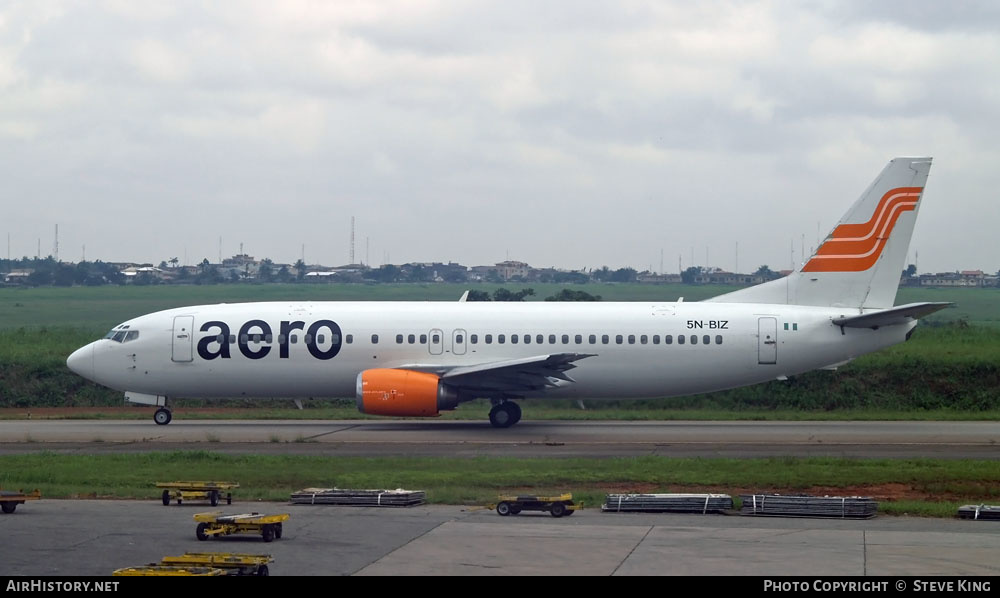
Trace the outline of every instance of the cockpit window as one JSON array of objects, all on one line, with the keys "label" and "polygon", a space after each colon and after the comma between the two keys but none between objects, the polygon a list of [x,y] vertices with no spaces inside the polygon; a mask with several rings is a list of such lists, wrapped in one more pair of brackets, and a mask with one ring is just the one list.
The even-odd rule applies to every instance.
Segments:
[{"label": "cockpit window", "polygon": [[121,343],[136,340],[139,335],[139,330],[129,330],[130,326],[126,325],[118,325],[106,334],[103,338],[106,339]]}]

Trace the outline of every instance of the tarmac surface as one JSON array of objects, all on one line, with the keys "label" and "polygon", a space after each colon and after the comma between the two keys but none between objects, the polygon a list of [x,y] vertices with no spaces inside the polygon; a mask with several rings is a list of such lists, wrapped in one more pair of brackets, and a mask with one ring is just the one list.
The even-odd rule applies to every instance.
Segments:
[{"label": "tarmac surface", "polygon": [[267,514],[290,513],[282,538],[265,544],[259,536],[233,536],[197,541],[192,514],[212,510],[209,506],[192,504],[162,506],[158,501],[44,500],[19,505],[13,514],[0,515],[0,532],[3,536],[3,574],[21,576],[108,575],[117,568],[157,562],[162,557],[192,551],[263,553],[274,556],[270,575],[548,575],[599,576],[621,575],[880,576],[976,576],[1000,574],[1000,522],[885,517],[862,521],[767,518],[732,515],[615,514],[588,508],[558,520],[540,512],[501,518],[493,511],[467,507],[429,505],[407,508],[338,507],[237,502],[223,511],[228,514],[256,511]]},{"label": "tarmac surface", "polygon": [[0,420],[0,455],[45,450],[72,453],[138,452],[156,450],[205,449],[227,453],[310,454],[356,456],[410,455],[423,456],[610,457],[652,455],[686,457],[832,456],[836,457],[1000,459],[1000,422],[871,422],[656,421],[652,422],[569,421],[523,421],[510,429],[494,429],[486,422],[443,420],[266,421],[252,420],[175,420],[167,426],[158,426],[149,420]]}]

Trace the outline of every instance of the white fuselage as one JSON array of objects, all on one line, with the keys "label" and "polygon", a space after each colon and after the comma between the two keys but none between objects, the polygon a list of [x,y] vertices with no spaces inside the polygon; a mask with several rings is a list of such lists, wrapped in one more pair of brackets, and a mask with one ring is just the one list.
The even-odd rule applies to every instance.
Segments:
[{"label": "white fuselage", "polygon": [[273,302],[211,305],[173,309],[135,318],[115,328],[139,333],[124,342],[104,338],[80,349],[69,358],[70,368],[97,382],[122,391],[167,397],[355,397],[358,373],[372,368],[445,367],[467,366],[556,353],[586,353],[594,356],[578,361],[568,374],[575,382],[559,381],[558,386],[523,396],[601,399],[651,398],[701,393],[752,384],[833,365],[903,341],[914,324],[876,329],[842,328],[832,323],[831,318],[860,313],[858,309],[780,305],[707,303],[504,303],[482,302]]}]

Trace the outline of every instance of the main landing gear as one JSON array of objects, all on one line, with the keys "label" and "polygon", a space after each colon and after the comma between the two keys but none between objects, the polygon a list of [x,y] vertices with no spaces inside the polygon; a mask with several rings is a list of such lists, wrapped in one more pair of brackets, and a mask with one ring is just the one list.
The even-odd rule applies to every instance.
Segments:
[{"label": "main landing gear", "polygon": [[522,413],[519,405],[512,401],[504,401],[494,405],[489,414],[489,418],[492,425],[497,428],[507,428],[512,426],[520,421]]},{"label": "main landing gear", "polygon": [[160,407],[154,414],[153,418],[155,423],[159,425],[165,425],[169,423],[172,419],[172,414],[170,410],[164,407]]}]

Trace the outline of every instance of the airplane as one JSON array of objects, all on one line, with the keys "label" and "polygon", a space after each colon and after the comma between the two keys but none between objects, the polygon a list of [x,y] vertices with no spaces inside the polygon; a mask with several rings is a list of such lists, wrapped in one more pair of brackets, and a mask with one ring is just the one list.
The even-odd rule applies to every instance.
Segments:
[{"label": "airplane", "polygon": [[897,158],[890,161],[808,260],[786,277],[698,302],[467,302],[359,302],[266,302],[180,307],[137,317],[116,326],[103,338],[72,352],[66,363],[76,374],[125,393],[126,401],[155,406],[154,421],[163,426],[171,421],[170,401],[175,398],[354,398],[361,413],[407,417],[436,416],[474,398],[490,399],[490,424],[503,429],[522,419],[518,400],[554,398],[585,399],[659,398],[710,392],[786,378],[815,369],[833,369],[859,356],[908,340],[919,318],[952,304],[927,302],[893,306],[900,278],[932,158]]}]

